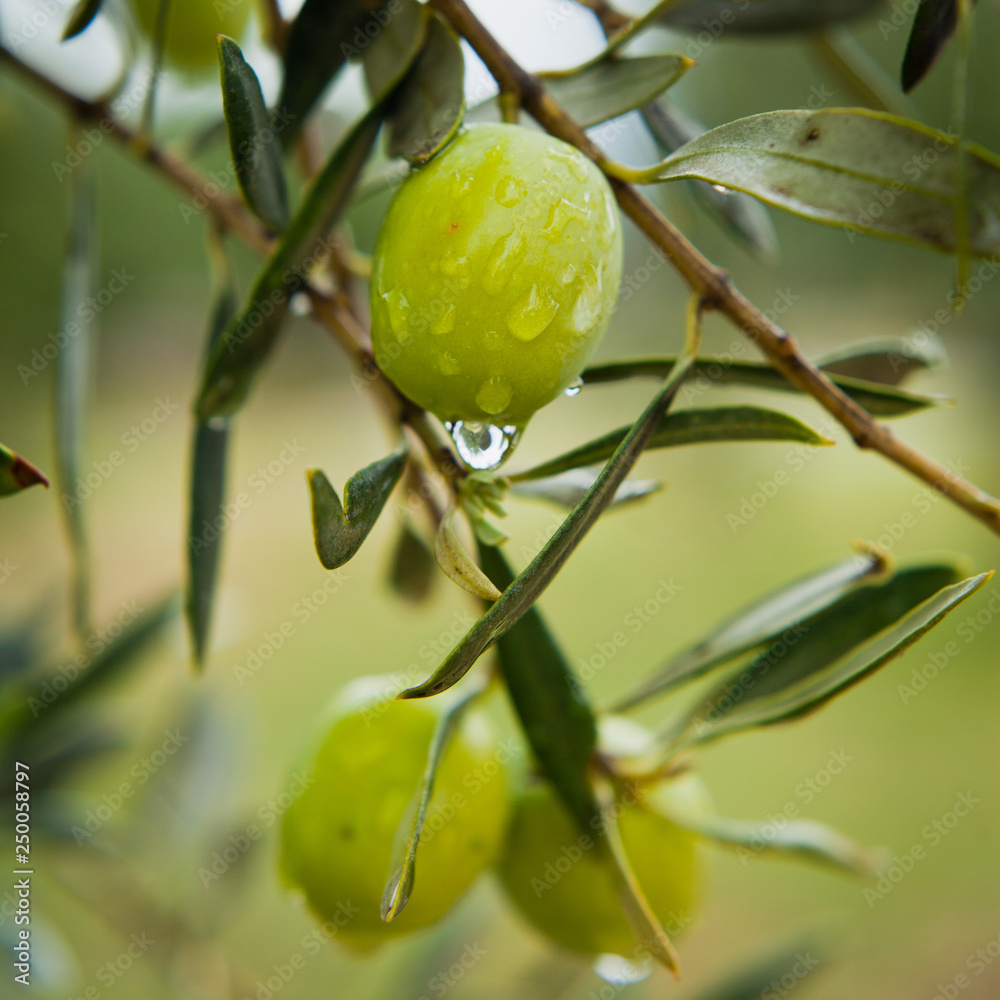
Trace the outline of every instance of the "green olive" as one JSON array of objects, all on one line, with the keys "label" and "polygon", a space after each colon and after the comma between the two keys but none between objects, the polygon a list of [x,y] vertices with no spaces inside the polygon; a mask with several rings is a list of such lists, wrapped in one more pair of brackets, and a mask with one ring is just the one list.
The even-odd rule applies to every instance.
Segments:
[{"label": "green olive", "polygon": [[[166,0],[170,5],[165,43],[165,55],[168,63],[189,72],[217,70],[218,64],[216,34],[223,34],[239,39],[245,28],[253,0]],[[132,0],[137,21],[144,34],[151,38],[155,30],[160,0]]]}]

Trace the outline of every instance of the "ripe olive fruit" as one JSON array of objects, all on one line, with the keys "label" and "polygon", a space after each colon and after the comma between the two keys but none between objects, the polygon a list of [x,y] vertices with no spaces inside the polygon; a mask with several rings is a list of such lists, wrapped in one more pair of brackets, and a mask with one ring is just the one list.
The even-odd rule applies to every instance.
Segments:
[{"label": "ripe olive fruit", "polygon": [[[238,39],[244,31],[253,0],[168,0],[170,5],[165,43],[166,61],[177,68],[189,71],[218,70],[218,61],[216,35],[221,33]],[[132,0],[137,21],[144,34],[151,38],[154,34],[160,0]]]},{"label": "ripe olive fruit", "polygon": [[443,420],[519,428],[577,378],[608,326],[622,276],[622,237],[620,219],[611,188],[596,165],[573,147],[542,132],[510,124],[484,124],[468,127],[427,164],[413,171],[396,193],[380,231],[375,254],[371,292],[373,343],[378,364],[405,395]]},{"label": "ripe olive fruit", "polygon": [[414,885],[408,905],[388,924],[380,919],[380,901],[394,862],[394,843],[405,815],[409,818],[435,725],[446,702],[441,698],[394,701],[398,687],[390,677],[369,677],[353,683],[333,702],[305,763],[306,788],[283,814],[279,861],[287,884],[303,893],[311,910],[321,919],[340,926],[336,939],[361,950],[434,923],[445,915],[498,853],[507,817],[508,789],[497,737],[486,715],[476,707],[466,711],[442,758],[417,855]]}]

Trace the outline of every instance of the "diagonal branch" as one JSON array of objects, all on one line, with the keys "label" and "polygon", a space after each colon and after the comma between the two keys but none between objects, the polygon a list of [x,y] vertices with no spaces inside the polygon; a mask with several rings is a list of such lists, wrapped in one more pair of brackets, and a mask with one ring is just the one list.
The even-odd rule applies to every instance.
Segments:
[{"label": "diagonal branch", "polygon": [[[962,507],[993,530],[1000,534],[1000,501],[900,439],[843,392],[801,353],[795,340],[760,311],[735,288],[727,272],[711,263],[631,184],[609,177],[620,207],[653,244],[659,248],[706,305],[726,315],[796,387],[813,397],[846,429],[860,448],[877,451]],[[463,0],[429,0],[433,5],[471,45],[504,91],[519,94],[521,104],[549,133],[574,145],[601,166],[607,162],[604,155],[579,126],[545,90],[540,80],[523,69],[502,47]]]}]

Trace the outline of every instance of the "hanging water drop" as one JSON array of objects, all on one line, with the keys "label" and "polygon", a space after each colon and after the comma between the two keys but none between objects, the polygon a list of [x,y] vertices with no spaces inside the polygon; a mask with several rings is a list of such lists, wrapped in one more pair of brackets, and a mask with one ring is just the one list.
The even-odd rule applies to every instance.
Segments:
[{"label": "hanging water drop", "polygon": [[513,424],[500,427],[485,423],[456,421],[445,425],[463,462],[472,469],[482,471],[495,469],[512,454],[520,437],[521,429]]},{"label": "hanging water drop", "polygon": [[577,377],[565,388],[563,394],[567,397],[574,397],[580,394],[583,387],[584,383],[582,378]]},{"label": "hanging water drop", "polygon": [[712,184],[713,190],[720,194],[725,195],[732,195],[736,193],[731,189],[723,185],[719,184]]},{"label": "hanging water drop", "polygon": [[289,304],[289,308],[293,316],[300,317],[308,316],[311,312],[312,306],[308,295],[303,292],[297,292],[292,295]]},{"label": "hanging water drop", "polygon": [[617,987],[622,987],[643,981],[649,977],[652,971],[652,963],[648,961],[638,963],[627,959],[617,954],[605,954],[597,956],[592,967],[595,974],[607,982]]}]

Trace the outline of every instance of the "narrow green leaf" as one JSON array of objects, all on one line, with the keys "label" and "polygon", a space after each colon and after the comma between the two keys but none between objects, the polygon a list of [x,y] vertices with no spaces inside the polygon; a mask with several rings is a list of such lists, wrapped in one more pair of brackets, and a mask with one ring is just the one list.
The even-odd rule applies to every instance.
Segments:
[{"label": "narrow green leaf", "polygon": [[[512,484],[511,493],[518,496],[550,502],[564,509],[572,509],[580,503],[597,478],[597,473],[590,470],[574,469],[549,478]],[[662,483],[654,480],[626,480],[620,486],[607,510],[615,509],[645,498],[662,489]]]},{"label": "narrow green leaf", "polygon": [[415,883],[417,851],[433,794],[437,769],[465,711],[486,689],[479,685],[439,715],[428,751],[427,762],[416,793],[415,811],[411,820],[409,815],[404,816],[403,823],[408,825],[408,833],[397,841],[402,847],[402,856],[393,860],[391,873],[384,889],[380,907],[381,920],[389,923],[404,909],[409,900]]},{"label": "narrow green leaf", "polygon": [[846,229],[950,252],[956,249],[955,176],[960,155],[965,156],[969,193],[968,243],[974,254],[988,256],[1000,253],[1000,161],[993,153],[971,143],[959,147],[957,138],[907,119],[865,109],[774,111],[725,124],[686,144],[657,166],[640,172],[646,184],[692,177],[741,191],[810,220]]},{"label": "narrow green leaf", "polygon": [[947,361],[947,353],[939,338],[923,337],[919,343],[901,337],[858,342],[827,353],[816,359],[816,364],[829,375],[841,375],[884,385],[897,386],[915,373],[942,365]]},{"label": "narrow green leaf", "polygon": [[436,563],[432,554],[425,543],[408,523],[403,523],[390,561],[389,578],[390,587],[401,597],[413,603],[420,603],[428,597],[432,589],[436,573]]},{"label": "narrow green leaf", "polygon": [[[796,418],[780,412],[751,406],[682,410],[664,416],[648,440],[646,450],[694,444],[745,441],[791,441],[813,446],[825,446],[834,443],[817,433]],[[623,427],[526,471],[511,475],[512,482],[538,479],[555,475],[565,470],[606,461],[629,433],[629,428]]]},{"label": "narrow green leaf", "polygon": [[[196,422],[192,448],[190,502],[187,538],[187,577],[185,599],[185,613],[191,638],[194,666],[199,669],[203,666],[208,641],[223,532],[226,467],[229,436],[229,422],[223,418],[215,418],[206,422]],[[212,349],[236,311],[235,291],[226,274],[220,289],[210,323],[206,353]]]},{"label": "narrow green leaf", "polygon": [[218,40],[223,106],[231,154],[238,182],[249,207],[263,222],[276,232],[283,231],[289,220],[288,200],[281,156],[274,122],[267,110],[256,74],[245,60],[237,43],[230,38],[220,35]]},{"label": "narrow green leaf", "polygon": [[719,25],[723,34],[773,34],[811,30],[827,24],[838,23],[861,16],[877,6],[882,0],[769,0],[757,3],[734,3],[730,0],[691,0],[691,2],[672,5],[662,16],[663,22],[672,27],[698,34],[706,30],[706,25]]},{"label": "narrow green leaf", "polygon": [[349,479],[345,487],[343,504],[323,472],[315,469],[306,472],[311,494],[315,546],[321,563],[327,569],[335,569],[345,564],[355,555],[375,524],[404,469],[407,459],[407,451],[404,447],[361,470]]},{"label": "narrow green leaf", "polygon": [[91,23],[99,12],[103,0],[78,0],[62,33],[61,41],[65,42],[82,33]]},{"label": "narrow green leaf", "polygon": [[[949,397],[919,393],[837,374],[831,370],[830,379],[843,391],[875,416],[886,417],[900,416],[933,406],[953,404]],[[727,357],[700,357],[696,363],[693,374],[693,380],[705,379],[719,385],[736,384],[780,391],[799,392],[798,388],[788,381],[782,373],[765,362],[742,361]],[[623,360],[590,367],[583,372],[582,378],[586,384],[597,384],[641,377],[664,378],[671,370],[677,358],[671,356]]]},{"label": "narrow green leaf", "polygon": [[371,46],[364,51],[363,66],[368,91],[373,101],[394,90],[407,75],[424,46],[431,14],[429,6],[413,0],[399,0],[400,5]]},{"label": "narrow green leaf", "polygon": [[37,484],[41,484],[48,489],[49,483],[47,477],[30,462],[0,443],[0,497],[11,495]]},{"label": "narrow green leaf", "polygon": [[454,531],[453,522],[456,510],[452,509],[444,517],[436,535],[434,553],[437,564],[445,574],[462,589],[489,602],[499,599],[500,593],[480,567],[476,564],[462,545]]},{"label": "narrow green leaf", "polygon": [[55,415],[56,439],[56,478],[73,554],[72,602],[74,626],[81,641],[92,633],[90,598],[90,558],[80,485],[84,471],[85,434],[91,377],[93,342],[96,336],[94,313],[86,304],[91,294],[97,251],[97,218],[95,180],[91,160],[85,160],[72,175],[70,191],[70,218],[67,247],[63,270],[60,329],[77,332],[67,338],[56,359]]},{"label": "narrow green leaf", "polygon": [[955,34],[958,22],[958,0],[920,0],[906,47],[901,70],[901,81],[904,92],[909,93],[925,77]]},{"label": "narrow green leaf", "polygon": [[984,574],[954,584],[956,568],[946,565],[929,565],[902,571],[886,583],[855,592],[799,627],[800,635],[794,643],[781,641],[721,684],[679,726],[678,746],[700,744],[730,733],[789,720],[812,711],[894,659],[983,584],[992,574]]},{"label": "narrow green leaf", "polygon": [[871,553],[852,558],[800,579],[769,594],[716,625],[709,636],[674,656],[631,695],[616,703],[615,711],[623,711],[705,674],[740,655],[775,640],[779,636],[885,571],[886,564],[878,555]]},{"label": "narrow green leaf", "polygon": [[670,405],[693,360],[693,355],[682,355],[673,371],[619,446],[585,497],[554,533],[535,558],[472,628],[427,681],[403,693],[402,697],[425,697],[440,693],[459,681],[482,653],[514,625],[530,609],[613,499]]},{"label": "narrow green leaf", "polygon": [[647,104],[675,83],[694,62],[687,57],[673,52],[667,54],[624,58],[608,57],[576,69],[538,74],[551,96],[585,128],[620,116]]},{"label": "narrow green leaf", "polygon": [[768,989],[775,993],[775,984],[791,974],[798,985],[804,975],[823,969],[826,964],[814,955],[815,949],[806,938],[762,959],[757,958],[752,965],[742,967],[735,973],[729,973],[724,979],[697,993],[696,1000],[768,1000]]},{"label": "narrow green leaf", "polygon": [[[757,201],[748,195],[738,192],[719,191],[712,185],[703,181],[690,181],[691,190],[711,216],[717,219],[724,229],[737,237],[755,254],[765,260],[772,260],[777,256],[778,246],[776,233],[767,210]],[[642,107],[642,116],[662,155],[666,156],[706,131],[706,127],[691,118],[664,97]]]},{"label": "narrow green leaf", "polygon": [[416,61],[399,90],[389,116],[389,135],[387,149],[390,156],[403,157],[415,164],[427,162],[451,139],[461,124],[465,109],[464,92],[464,60],[458,39],[439,17],[433,15],[429,21],[425,43]]},{"label": "narrow green leaf", "polygon": [[292,294],[302,286],[312,255],[320,251],[326,235],[336,222],[347,203],[352,186],[370,152],[381,124],[384,104],[373,106],[349,131],[336,148],[306,194],[297,213],[255,282],[247,303],[231,323],[207,360],[196,407],[197,416],[201,421],[232,414],[244,403],[254,379],[274,346]]},{"label": "narrow green leaf", "polygon": [[348,59],[362,56],[392,17],[388,4],[379,0],[305,0],[289,30],[283,55],[283,82],[276,109],[289,122],[281,133],[282,146],[289,148],[303,125],[308,114],[328,85],[345,65]]},{"label": "narrow green leaf", "polygon": [[[499,668],[507,691],[539,766],[581,828],[590,832],[598,807],[589,774],[591,761],[597,742],[596,720],[585,694],[537,608],[528,609],[513,626],[499,637],[496,648]],[[499,549],[484,544],[480,548],[480,559],[487,574],[504,593],[515,583],[515,576]]]},{"label": "narrow green leaf", "polygon": [[819,822],[808,820],[789,820],[779,828],[774,822],[741,821],[713,815],[699,816],[677,814],[670,817],[675,823],[708,838],[752,854],[794,857],[862,875],[874,875],[885,861],[884,852],[878,849],[865,848],[839,832]]}]

